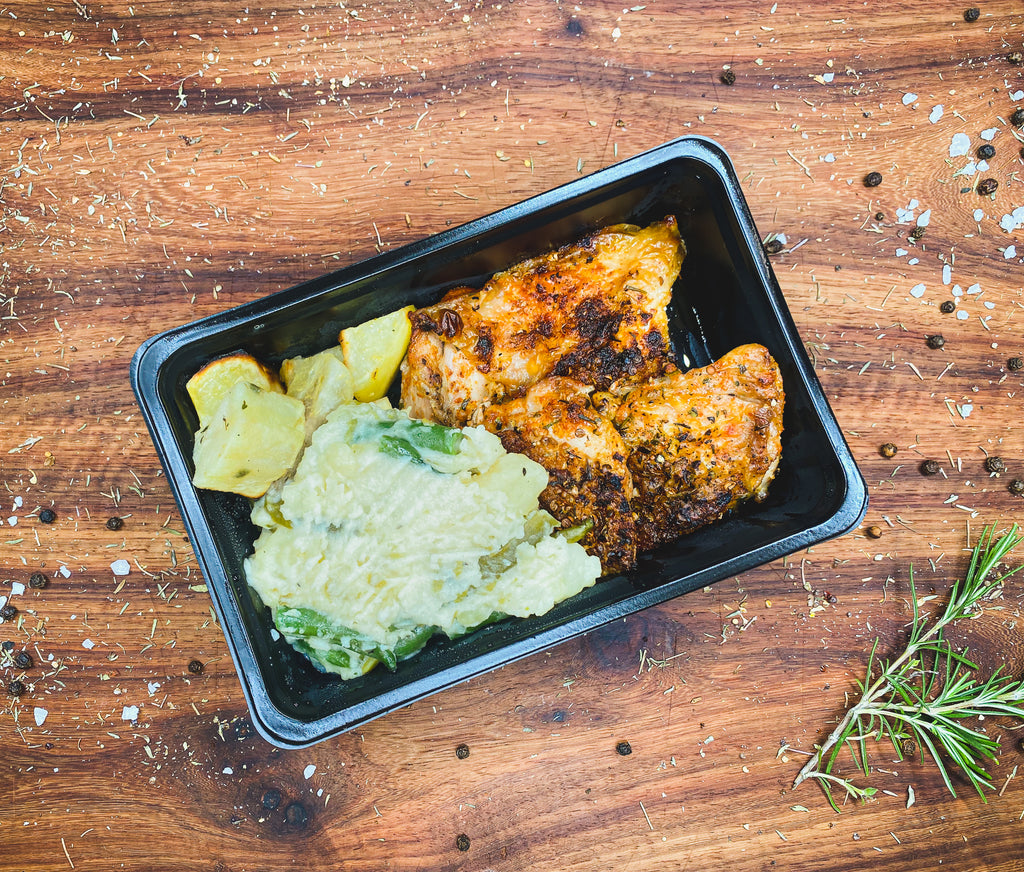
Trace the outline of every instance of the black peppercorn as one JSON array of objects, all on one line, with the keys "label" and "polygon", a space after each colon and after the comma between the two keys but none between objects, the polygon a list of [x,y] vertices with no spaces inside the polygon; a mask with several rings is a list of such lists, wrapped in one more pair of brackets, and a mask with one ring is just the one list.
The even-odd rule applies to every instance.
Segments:
[{"label": "black peppercorn", "polygon": [[1024,54],[1020,51],[1012,51],[1007,56],[1007,61],[1014,65],[1020,65],[1024,64]]},{"label": "black peppercorn", "polygon": [[1024,358],[1017,356],[1008,359],[1007,364],[1008,368],[1012,371],[1017,371],[1024,368]]},{"label": "black peppercorn", "polygon": [[986,458],[984,465],[987,472],[998,475],[1006,471],[1005,461],[999,456],[990,456]]},{"label": "black peppercorn", "polygon": [[922,475],[930,476],[936,474],[940,471],[941,467],[939,463],[932,459],[927,459],[920,466],[920,471]]},{"label": "black peppercorn", "polygon": [[47,524],[51,524],[56,520],[57,516],[53,510],[49,508],[40,510],[39,517],[40,522]]},{"label": "black peppercorn", "polygon": [[934,349],[939,349],[944,347],[945,342],[944,337],[940,334],[926,336],[926,343],[929,348]]},{"label": "black peppercorn", "polygon": [[1008,491],[1014,495],[1024,495],[1024,480],[1014,479],[1008,484]]},{"label": "black peppercorn", "polygon": [[460,743],[455,750],[455,754],[458,759],[466,759],[470,754],[470,750],[468,745],[464,743]]},{"label": "black peppercorn", "polygon": [[14,642],[10,640],[5,640],[0,644],[0,648],[4,651],[8,652],[12,651],[15,646]]},{"label": "black peppercorn", "polygon": [[989,143],[985,143],[978,148],[976,153],[978,158],[987,161],[994,157],[996,153],[995,147]]},{"label": "black peppercorn", "polygon": [[898,451],[898,447],[894,443],[888,442],[881,445],[879,449],[881,455],[886,458],[890,458],[895,457]]},{"label": "black peppercorn", "polygon": [[31,656],[28,652],[22,651],[14,656],[14,664],[17,668],[25,670],[30,669],[33,665],[33,660]]},{"label": "black peppercorn", "polygon": [[194,674],[198,674],[202,673],[204,669],[204,665],[199,659],[194,659],[189,662],[187,667],[189,672]]},{"label": "black peppercorn", "polygon": [[882,174],[878,172],[870,172],[864,177],[863,184],[867,187],[876,187],[880,185],[883,180]]},{"label": "black peppercorn", "polygon": [[966,23],[972,23],[978,20],[980,16],[980,9],[976,7],[967,8],[963,13],[963,17]]},{"label": "black peppercorn", "polygon": [[945,314],[951,313],[955,310],[956,306],[955,302],[951,300],[947,300],[940,304],[940,311]]},{"label": "black peppercorn", "polygon": [[979,195],[986,196],[993,194],[998,187],[998,181],[993,178],[986,178],[979,182],[977,188]]},{"label": "black peppercorn", "polygon": [[629,756],[632,752],[631,744],[627,741],[622,741],[617,744],[615,749],[618,754],[622,756]]},{"label": "black peppercorn", "polygon": [[721,74],[720,79],[723,84],[730,86],[734,84],[736,80],[736,73],[731,69],[727,69]]},{"label": "black peppercorn", "polygon": [[770,255],[776,254],[782,251],[784,247],[784,243],[778,238],[772,238],[764,244],[765,251]]},{"label": "black peppercorn", "polygon": [[19,680],[11,680],[7,686],[7,693],[15,697],[19,697],[24,693],[26,688],[24,683]]},{"label": "black peppercorn", "polygon": [[465,852],[469,850],[470,846],[470,838],[465,834],[459,834],[456,839],[456,846],[459,851]]},{"label": "black peppercorn", "polygon": [[34,589],[42,589],[48,587],[48,579],[42,572],[35,572],[30,577],[29,582],[29,586]]},{"label": "black peppercorn", "polygon": [[12,621],[17,614],[17,608],[9,603],[0,608],[0,618],[4,621]]},{"label": "black peppercorn", "polygon": [[282,795],[281,791],[275,788],[268,788],[263,794],[261,798],[261,803],[264,808],[268,810],[276,810],[279,806],[282,800]]},{"label": "black peppercorn", "polygon": [[105,525],[108,530],[115,531],[122,529],[124,523],[122,518],[115,516],[108,518]]},{"label": "black peppercorn", "polygon": [[923,238],[926,233],[926,228],[921,226],[917,226],[910,232],[909,236],[911,240],[918,241]]},{"label": "black peppercorn", "polygon": [[309,819],[309,814],[304,805],[298,802],[293,802],[286,807],[285,812],[285,819],[288,824],[298,827],[305,827]]},{"label": "black peppercorn", "polygon": [[874,217],[876,221],[883,221],[885,217],[885,216],[883,212],[880,211],[875,213]]},{"label": "black peppercorn", "polygon": [[1010,119],[1011,124],[1016,127],[1024,127],[1024,107],[1019,107],[1011,114]]}]

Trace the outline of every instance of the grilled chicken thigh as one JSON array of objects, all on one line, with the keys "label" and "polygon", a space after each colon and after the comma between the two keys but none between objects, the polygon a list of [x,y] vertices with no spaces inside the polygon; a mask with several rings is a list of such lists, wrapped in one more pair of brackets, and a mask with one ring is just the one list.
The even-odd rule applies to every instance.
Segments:
[{"label": "grilled chicken thigh", "polygon": [[738,347],[707,367],[664,375],[632,390],[614,414],[614,421],[630,455],[627,464],[635,491],[631,504],[641,550],[660,544],[715,520],[746,499],[763,500],[780,461],[784,392],[779,368],[765,347],[752,344]]},{"label": "grilled chicken thigh", "polygon": [[507,450],[527,455],[548,469],[549,481],[540,503],[566,527],[591,526],[581,543],[601,560],[605,574],[633,567],[639,553],[717,519],[744,500],[762,500],[780,461],[784,393],[779,369],[766,348],[755,344],[738,347],[707,367],[680,373],[671,352],[666,311],[685,251],[673,217],[645,227],[618,225],[595,232],[580,242],[522,262],[492,277],[481,290],[455,288],[440,303],[413,313],[411,341],[402,370],[402,402],[409,415],[456,427],[480,423],[500,437]]},{"label": "grilled chicken thigh", "polygon": [[532,385],[552,374],[606,389],[624,380],[640,380],[663,373],[671,360],[666,310],[682,262],[683,247],[674,218],[668,217],[645,228],[629,225],[610,226],[550,253],[523,261],[492,277],[481,290],[454,288],[439,304],[414,312],[412,338],[403,368],[402,403],[412,416],[430,419],[449,426],[464,426],[481,406],[520,396]]}]

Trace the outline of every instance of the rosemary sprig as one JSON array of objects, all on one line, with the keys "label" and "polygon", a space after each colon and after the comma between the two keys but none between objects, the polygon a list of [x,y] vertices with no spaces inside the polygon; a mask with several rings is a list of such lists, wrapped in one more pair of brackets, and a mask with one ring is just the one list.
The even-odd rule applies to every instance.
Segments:
[{"label": "rosemary sprig", "polygon": [[859,769],[867,776],[870,772],[867,751],[867,739],[889,739],[900,761],[916,745],[923,762],[926,750],[936,765],[950,794],[956,796],[948,765],[957,766],[984,801],[986,789],[993,788],[984,762],[997,759],[998,742],[966,723],[967,719],[1006,716],[1024,720],[1024,682],[1002,673],[1000,668],[983,680],[977,674],[978,666],[947,642],[944,632],[951,623],[977,614],[980,604],[992,597],[1003,582],[1024,566],[989,579],[994,570],[1023,539],[1016,525],[997,539],[993,527],[986,527],[973,550],[966,576],[954,584],[945,608],[940,615],[921,614],[910,567],[910,593],[914,615],[905,649],[895,659],[877,660],[878,639],[874,640],[864,682],[857,682],[862,695],[798,773],[793,788],[810,778],[817,780],[834,810],[840,811],[831,788],[842,787],[846,796],[865,800],[877,793],[875,788],[858,786],[831,772],[842,747],[848,746]]}]

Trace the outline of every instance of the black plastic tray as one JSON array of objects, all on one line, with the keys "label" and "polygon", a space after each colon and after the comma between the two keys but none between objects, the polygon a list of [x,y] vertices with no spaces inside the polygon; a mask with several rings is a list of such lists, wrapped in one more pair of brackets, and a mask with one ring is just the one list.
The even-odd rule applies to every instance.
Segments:
[{"label": "black plastic tray", "polygon": [[[225,632],[256,727],[267,740],[281,747],[300,747],[322,740],[429,694],[622,617],[846,532],[861,520],[868,504],[865,486],[818,383],[766,257],[730,161],[720,146],[704,138],[682,138],[473,222],[256,301],[158,335],[141,345],[132,361],[131,380]],[[455,284],[479,284],[496,271],[615,222],[645,224],[672,213],[688,248],[669,314],[676,351],[694,366],[705,365],[737,345],[755,341],[767,346],[781,367],[786,394],[782,461],[765,503],[744,505],[731,516],[642,557],[635,572],[605,579],[540,618],[506,620],[456,641],[436,640],[392,674],[381,667],[349,683],[320,673],[282,641],[274,641],[268,612],[254,603],[241,567],[256,537],[245,498],[194,489],[191,483],[193,437],[197,419],[185,390],[186,380],[211,358],[243,348],[273,366],[292,356],[313,353],[336,343],[340,329],[409,304],[427,305]]]}]

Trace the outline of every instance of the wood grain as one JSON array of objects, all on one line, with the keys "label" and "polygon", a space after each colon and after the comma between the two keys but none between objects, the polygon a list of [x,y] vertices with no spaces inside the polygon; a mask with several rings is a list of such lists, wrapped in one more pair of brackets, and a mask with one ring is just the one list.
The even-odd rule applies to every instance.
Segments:
[{"label": "wood grain", "polygon": [[[678,3],[417,2],[262,5],[174,2],[40,4],[14,0],[0,14],[0,507],[0,594],[41,570],[50,584],[10,598],[20,612],[0,633],[35,660],[24,672],[3,659],[3,684],[21,676],[28,689],[0,710],[0,869],[262,870],[629,869],[953,869],[1020,872],[1024,798],[1020,731],[989,723],[1002,746],[987,804],[962,784],[951,798],[931,765],[873,748],[871,782],[885,793],[835,816],[814,786],[790,787],[807,751],[825,736],[863,672],[873,639],[891,651],[905,632],[910,565],[920,591],[944,595],[983,525],[1023,520],[1024,504],[1006,485],[1024,474],[1021,402],[1024,374],[1007,363],[1024,352],[1021,229],[999,226],[1024,200],[1014,108],[1024,106],[1022,68],[1006,58],[1023,47],[1019,3],[987,2],[972,25],[955,4]],[[881,539],[854,532],[485,675],[308,750],[281,752],[258,738],[166,482],[127,383],[130,356],[147,337],[478,217],[684,134],[711,136],[730,152],[761,234],[785,234],[774,268],[822,383],[871,490],[868,517]],[[983,664],[1023,670],[1020,579],[961,632]],[[997,152],[985,172],[961,172],[988,135]],[[1003,456],[1008,473],[993,478],[982,467],[986,454]],[[950,156],[956,134],[968,136],[970,154]],[[975,191],[985,176],[1000,182],[991,198]],[[941,462],[939,476],[919,475],[924,458]],[[921,239],[908,238],[923,212],[931,218]],[[114,576],[110,563],[128,560],[130,575]],[[900,453],[885,460],[877,446],[892,441]],[[884,175],[878,188],[861,184],[871,170]]]}]

